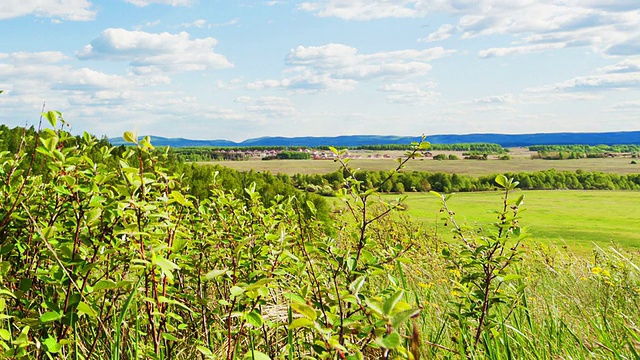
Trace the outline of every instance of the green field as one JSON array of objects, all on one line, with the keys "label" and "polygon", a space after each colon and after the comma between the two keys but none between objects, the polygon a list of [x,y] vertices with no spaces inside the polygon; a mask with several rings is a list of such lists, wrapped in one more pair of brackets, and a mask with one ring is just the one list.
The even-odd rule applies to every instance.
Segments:
[{"label": "green field", "polygon": [[[525,156],[517,156],[509,160],[452,160],[439,161],[431,159],[417,159],[407,163],[406,171],[418,171],[456,173],[462,175],[478,176],[509,172],[531,172],[551,169],[573,171],[580,169],[590,172],[595,171],[610,173],[626,174],[640,172],[640,164],[631,164],[630,158],[602,158],[567,160],[533,160]],[[330,160],[273,160],[269,161],[253,160],[245,161],[229,161],[203,162],[199,164],[217,164],[242,171],[252,170],[257,171],[267,171],[274,174],[281,173],[292,175],[297,173],[306,174],[323,174],[335,171],[339,168],[339,164]],[[352,159],[349,166],[366,170],[388,170],[394,168],[398,163],[393,159]]]},{"label": "green field", "polygon": [[[578,252],[585,253],[594,248],[593,243],[606,248],[613,242],[624,248],[640,250],[640,192],[628,191],[556,191],[524,191],[525,199],[523,206],[521,225],[530,227],[533,240],[547,241],[559,245],[566,245]],[[497,192],[456,193],[449,201],[449,207],[455,212],[459,223],[474,224],[486,224],[496,220],[492,210],[498,210],[501,204],[501,193]],[[407,197],[408,213],[419,220],[432,225],[442,216],[439,212],[440,204],[436,197],[427,193],[412,193]],[[442,226],[442,221],[438,221],[438,230],[441,234],[449,229]],[[396,195],[383,195],[386,200],[399,197]],[[520,190],[512,196],[519,196]]]}]

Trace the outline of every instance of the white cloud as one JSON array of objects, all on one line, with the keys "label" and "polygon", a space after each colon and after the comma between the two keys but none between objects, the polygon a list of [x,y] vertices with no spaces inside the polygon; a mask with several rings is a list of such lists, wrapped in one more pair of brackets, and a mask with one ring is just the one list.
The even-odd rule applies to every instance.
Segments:
[{"label": "white cloud", "polygon": [[133,26],[133,29],[138,31],[144,29],[142,28],[147,28],[154,27],[160,24],[161,22],[161,20],[157,20],[153,21],[148,21],[141,25],[139,25]]},{"label": "white cloud", "polygon": [[617,73],[601,74],[578,77],[553,85],[553,90],[564,91],[584,91],[617,90],[636,88],[640,88],[640,72],[633,73]]},{"label": "white cloud", "polygon": [[13,84],[13,91],[20,93],[27,93],[36,92],[45,93],[49,90],[68,90],[99,91],[107,89],[117,90],[128,89],[139,86],[149,86],[166,84],[171,80],[164,76],[136,76],[132,74],[127,76],[110,74],[85,67],[75,68],[63,62],[69,58],[59,52],[44,52],[32,53],[18,52],[8,54],[0,53],[0,77]]},{"label": "white cloud", "polygon": [[[154,95],[153,85],[166,84],[170,79],[162,76],[143,76],[111,74],[85,67],[76,68],[67,63],[68,58],[60,52],[20,53],[0,54],[0,77],[11,86],[2,88],[8,90],[2,106],[17,117],[24,116],[28,118],[45,100],[48,108],[63,111],[68,120],[82,116],[82,125],[93,126],[99,117],[110,117],[112,113],[121,116],[139,104],[150,103],[160,107],[169,99],[180,98],[177,94],[163,99]],[[125,123],[122,128],[128,128]],[[95,129],[104,129],[99,126]]]},{"label": "white cloud", "polygon": [[208,25],[209,28],[221,27],[237,25],[239,23],[240,19],[239,18],[235,18],[228,21],[220,23],[213,23]]},{"label": "white cloud", "polygon": [[239,23],[239,18],[235,18],[226,22],[220,23],[209,23],[205,20],[203,19],[199,19],[194,21],[190,23],[185,23],[180,25],[180,27],[189,28],[212,28],[230,26],[235,25]]},{"label": "white cloud", "polygon": [[244,109],[249,112],[263,115],[270,118],[275,118],[292,117],[298,114],[298,112],[293,103],[289,98],[273,96],[269,96],[254,98],[247,96],[241,96],[236,99],[236,102],[247,104]]},{"label": "white cloud", "polygon": [[536,52],[540,52],[553,49],[562,49],[567,45],[563,43],[551,43],[549,44],[537,44],[520,46],[497,48],[491,48],[484,50],[479,51],[479,58],[486,58],[526,54]]},{"label": "white cloud", "polygon": [[[521,94],[512,97],[506,103],[530,104],[571,103],[581,101],[587,106],[595,106],[602,103],[614,93],[624,96],[636,92],[640,89],[640,59],[628,59],[612,65],[602,67],[585,76],[580,76],[548,85],[525,89]],[[621,102],[616,105],[609,105],[602,111],[613,112],[631,111],[634,106],[635,102]],[[489,97],[477,100],[473,102],[501,103],[501,97]]]},{"label": "white cloud", "polygon": [[174,6],[174,7],[179,6],[189,6],[194,2],[191,0],[124,0],[127,2],[139,7],[144,7],[153,4],[158,4]]},{"label": "white cloud", "polygon": [[387,97],[387,101],[391,103],[414,105],[422,105],[434,102],[440,94],[432,90],[437,86],[434,82],[429,82],[424,84],[408,83],[396,83],[386,84],[378,88],[378,90],[389,94]]},{"label": "white cloud", "polygon": [[57,51],[46,51],[44,52],[38,52],[34,53],[28,52],[0,53],[0,60],[5,60],[13,64],[51,64],[60,62],[69,58],[62,53]]},{"label": "white cloud", "polygon": [[597,72],[602,73],[627,73],[640,72],[640,58],[636,58],[634,59],[628,59],[624,60],[612,65],[603,67],[597,70]]},{"label": "white cloud", "polygon": [[619,90],[640,89],[640,59],[628,59],[618,63],[596,69],[591,75],[575,77],[571,79],[553,84],[528,90],[526,91],[533,94],[537,93],[554,92],[580,92],[595,93],[607,90]]},{"label": "white cloud", "polygon": [[622,56],[633,55],[640,55],[640,36],[634,36],[636,37],[629,38],[622,41],[607,48],[605,51],[608,55],[618,55]]},{"label": "white cloud", "polygon": [[86,21],[93,20],[97,13],[91,9],[92,5],[89,1],[85,0],[2,0],[0,3],[0,20],[7,19],[29,15],[34,15],[38,17],[51,18],[73,21]]},{"label": "white cloud", "polygon": [[300,46],[291,50],[286,59],[286,63],[291,67],[284,72],[293,75],[281,80],[268,79],[255,81],[248,84],[246,89],[257,90],[273,88],[280,88],[303,92],[317,92],[331,89],[341,91],[353,90],[359,82],[377,79],[398,79],[410,76],[422,76],[429,72],[433,66],[427,62],[449,55],[454,52],[439,47],[422,50],[404,50],[366,54],[359,54],[356,48],[341,44],[329,44],[321,46]]},{"label": "white cloud", "polygon": [[587,46],[597,52],[613,56],[640,55],[640,21],[640,2],[633,0],[575,0],[559,2],[524,0],[501,1],[497,0],[393,0],[381,1],[351,0],[320,0],[313,2],[302,2],[297,9],[310,12],[321,17],[337,17],[349,20],[365,20],[404,17],[425,17],[436,14],[445,14],[460,17],[456,25],[443,25],[433,33],[418,41],[425,42],[442,40],[450,37],[454,29],[462,33],[461,38],[468,39],[480,36],[495,35],[509,35],[514,36],[513,46],[485,50],[481,51],[481,57],[501,56],[556,49],[564,47]]},{"label": "white cloud", "polygon": [[87,45],[77,56],[81,59],[95,59],[127,62],[134,68],[137,73],[143,73],[154,72],[158,70],[167,71],[190,71],[197,70],[229,68],[234,66],[222,55],[215,53],[213,49],[217,43],[216,39],[209,37],[201,39],[191,39],[188,33],[184,32],[173,34],[164,32],[158,34],[139,31],[130,31],[119,28],[110,28],[103,31],[100,36]]},{"label": "white cloud", "polygon": [[287,65],[291,66],[286,72],[294,75],[282,80],[275,80],[271,79],[255,81],[247,85],[248,89],[256,90],[271,88],[286,88],[291,90],[311,92],[329,90],[352,90],[358,82],[376,79],[395,79],[412,76],[423,76],[431,70],[432,66],[429,62],[449,55],[455,52],[438,47],[421,50],[403,50],[365,54],[360,54],[356,48],[341,44],[329,44],[320,46],[300,46],[291,50],[286,59]]},{"label": "white cloud", "polygon": [[186,23],[179,25],[182,27],[189,28],[193,27],[198,28],[203,28],[207,27],[207,21],[203,19],[199,19],[190,23]]},{"label": "white cloud", "polygon": [[420,1],[414,0],[391,0],[383,1],[355,0],[325,0],[316,2],[303,2],[297,7],[301,10],[311,12],[321,17],[336,17],[351,20],[367,20],[385,18],[400,18],[415,17],[422,14],[414,7]]},{"label": "white cloud", "polygon": [[436,31],[430,34],[426,37],[418,40],[418,42],[432,42],[445,40],[452,36],[455,29],[452,25],[448,24],[444,24],[439,27]]},{"label": "white cloud", "polygon": [[473,100],[472,103],[489,104],[500,104],[515,103],[517,100],[516,96],[512,94],[502,94],[504,95],[499,95],[489,96]]},{"label": "white cloud", "polygon": [[626,102],[621,102],[614,104],[609,107],[604,109],[605,112],[629,112],[640,113],[640,101],[624,101]]},{"label": "white cloud", "polygon": [[329,89],[333,90],[342,91],[353,90],[357,84],[356,80],[344,79],[337,79],[333,78],[328,74],[318,74],[311,71],[304,71],[297,75],[281,80],[268,79],[266,80],[258,80],[247,84],[246,88],[250,90],[260,90],[278,88],[283,89],[287,89],[300,92],[317,92],[324,91]]}]

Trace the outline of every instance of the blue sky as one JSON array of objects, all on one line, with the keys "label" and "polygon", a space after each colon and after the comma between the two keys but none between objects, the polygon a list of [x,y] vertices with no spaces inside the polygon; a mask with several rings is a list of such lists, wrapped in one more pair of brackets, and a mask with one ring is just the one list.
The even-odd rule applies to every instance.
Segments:
[{"label": "blue sky", "polygon": [[293,1],[237,0],[1,0],[0,5],[0,101],[0,122],[12,126],[37,123],[43,101],[47,108],[61,111],[75,133],[90,132],[98,135],[119,136],[125,131],[171,137],[242,140],[262,136],[329,136],[351,134],[416,135],[424,134],[507,133],[640,130],[640,3],[636,0],[575,0],[553,1],[517,0],[305,0]]}]

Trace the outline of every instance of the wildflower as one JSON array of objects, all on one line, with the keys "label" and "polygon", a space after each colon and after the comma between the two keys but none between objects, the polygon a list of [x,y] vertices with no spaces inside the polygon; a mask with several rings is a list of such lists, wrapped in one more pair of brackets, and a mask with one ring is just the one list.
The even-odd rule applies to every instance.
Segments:
[{"label": "wildflower", "polygon": [[599,274],[601,273],[603,269],[600,267],[593,267],[591,270],[592,273],[595,274]]},{"label": "wildflower", "polygon": [[423,288],[428,289],[432,287],[432,283],[428,283],[420,282],[419,281],[418,286]]}]

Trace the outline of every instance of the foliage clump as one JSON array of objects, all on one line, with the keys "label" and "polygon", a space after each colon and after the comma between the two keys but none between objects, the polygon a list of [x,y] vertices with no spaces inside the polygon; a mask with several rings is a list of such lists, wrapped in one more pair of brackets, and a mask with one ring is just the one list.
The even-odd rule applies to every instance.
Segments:
[{"label": "foliage clump", "polygon": [[[566,358],[637,357],[640,334],[636,322],[640,293],[639,268],[618,250],[596,252],[593,261],[584,261],[523,241],[526,233],[519,225],[523,196],[517,196],[516,180],[505,175],[491,179],[491,187],[502,189],[502,200],[495,224],[467,226],[456,221],[455,212],[447,206],[448,196],[437,194],[443,206],[442,221],[453,228],[453,237],[436,233],[402,214],[404,196],[387,203],[378,195],[402,175],[404,164],[429,146],[425,143],[414,144],[395,169],[372,179],[351,168],[343,152],[333,149],[342,169],[332,176],[342,184],[334,190],[341,204],[332,211],[332,220],[320,218],[319,203],[297,192],[283,194],[265,192],[254,179],[277,180],[219,172],[210,176],[191,164],[184,173],[173,168],[170,152],[157,153],[149,138],[139,139],[128,131],[124,137],[132,146],[114,148],[88,134],[75,138],[62,129],[66,123],[59,112],[43,113],[53,129],[23,132],[10,151],[0,149],[0,356],[10,358],[134,358],[271,359]],[[194,178],[202,181],[193,193]]]}]

